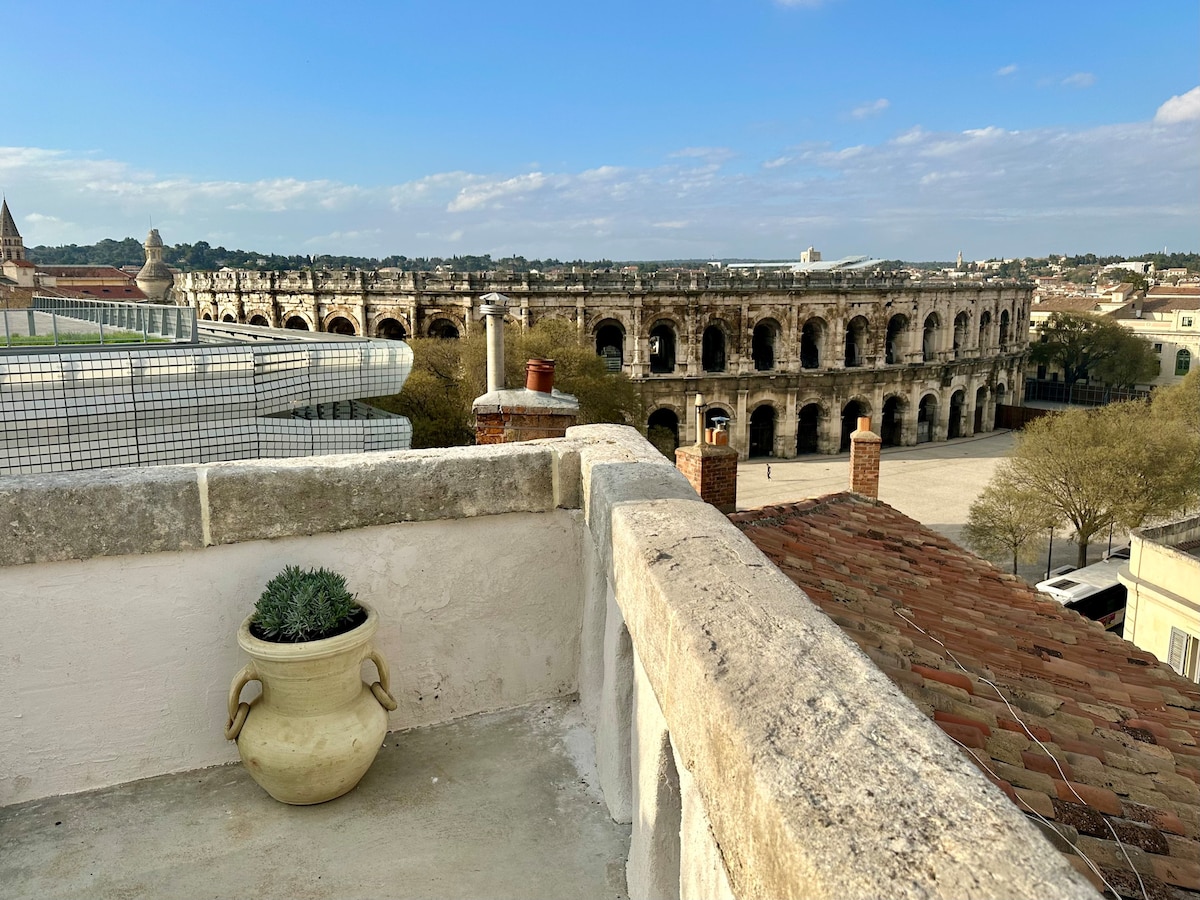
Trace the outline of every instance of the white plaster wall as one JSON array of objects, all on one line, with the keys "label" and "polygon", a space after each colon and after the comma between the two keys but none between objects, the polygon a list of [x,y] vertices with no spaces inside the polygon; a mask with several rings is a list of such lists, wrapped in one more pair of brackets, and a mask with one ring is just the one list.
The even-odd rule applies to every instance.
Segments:
[{"label": "white plaster wall", "polygon": [[563,510],[382,526],[322,535],[226,545],[201,550],[0,568],[0,607],[6,611],[0,653],[0,805],[237,760],[236,746],[223,738],[229,681],[246,661],[234,634],[269,578],[286,564],[332,567],[346,575],[351,589],[381,612],[381,626],[376,641],[392,668],[392,691],[400,706],[390,717],[391,730],[439,722],[576,691],[581,611],[581,513]]}]

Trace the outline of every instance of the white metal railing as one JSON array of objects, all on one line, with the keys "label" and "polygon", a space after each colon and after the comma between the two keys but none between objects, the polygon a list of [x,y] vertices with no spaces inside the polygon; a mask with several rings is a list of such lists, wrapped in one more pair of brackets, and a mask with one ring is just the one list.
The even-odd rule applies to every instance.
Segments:
[{"label": "white metal railing", "polygon": [[[11,347],[33,342],[14,340],[14,337],[48,337],[52,345],[91,343],[105,344],[105,327],[129,336],[140,335],[143,342],[162,340],[177,342],[198,343],[197,313],[194,308],[180,306],[41,296],[34,295],[30,309],[4,312],[5,347]],[[90,333],[81,337],[77,331],[59,330],[62,319],[74,322],[87,322],[97,326],[94,342]],[[15,312],[17,325],[10,321]]]}]

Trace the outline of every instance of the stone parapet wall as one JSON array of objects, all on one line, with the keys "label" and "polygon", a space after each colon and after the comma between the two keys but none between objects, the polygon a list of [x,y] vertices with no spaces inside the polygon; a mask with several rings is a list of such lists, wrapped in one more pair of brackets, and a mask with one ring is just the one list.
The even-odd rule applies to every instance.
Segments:
[{"label": "stone parapet wall", "polygon": [[456,450],[58,475],[0,481],[0,521],[8,523],[0,561],[0,596],[8,625],[0,634],[0,805],[233,760],[234,748],[222,740],[228,680],[243,662],[233,632],[267,579],[288,563],[334,567],[382,614],[378,645],[392,665],[393,730],[576,693],[594,733],[601,785],[613,818],[631,823],[629,896],[736,897],[1095,897],[1091,888],[867,657],[717,510],[699,500],[683,475],[630,428],[582,425],[559,440]]}]

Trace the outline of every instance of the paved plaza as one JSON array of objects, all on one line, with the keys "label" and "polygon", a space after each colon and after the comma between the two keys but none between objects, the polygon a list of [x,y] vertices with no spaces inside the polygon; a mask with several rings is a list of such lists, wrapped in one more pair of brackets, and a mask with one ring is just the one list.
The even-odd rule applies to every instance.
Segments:
[{"label": "paved plaza", "polygon": [[[999,430],[970,437],[907,447],[884,447],[881,454],[879,499],[965,547],[962,532],[970,505],[986,486],[1000,461],[1011,452],[1017,436],[1010,430]],[[790,459],[755,459],[738,464],[738,509],[749,509],[810,498],[849,489],[849,452],[832,455],[808,455]],[[1052,567],[1075,563],[1077,547],[1067,540],[1066,530],[1055,535],[1051,559]],[[1019,574],[1033,584],[1046,576],[1047,540],[1038,540],[1039,561],[1019,565]],[[1107,546],[1107,534],[1089,545],[1089,562],[1098,560]],[[995,557],[992,561],[1008,572],[1012,561]],[[1126,543],[1124,534],[1114,534],[1113,547]],[[767,465],[772,473],[767,479]]]}]

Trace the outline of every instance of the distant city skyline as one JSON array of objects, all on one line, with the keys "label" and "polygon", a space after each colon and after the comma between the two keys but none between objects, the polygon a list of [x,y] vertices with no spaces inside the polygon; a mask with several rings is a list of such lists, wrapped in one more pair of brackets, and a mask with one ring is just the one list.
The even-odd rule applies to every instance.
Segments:
[{"label": "distant city skyline", "polygon": [[102,7],[73,1],[6,11],[6,65],[24,88],[7,96],[0,150],[0,183],[28,247],[144,236],[153,223],[168,244],[201,242],[260,252],[376,256],[523,255],[530,258],[793,258],[812,244],[829,259],[852,254],[919,260],[1003,257],[1200,250],[1199,5],[1168,0],[1137,16],[1117,2],[967,4],[928,1],[916,7],[877,0],[812,0],[547,6],[523,0],[501,5],[479,2],[313,5],[136,6],[123,0]]}]

